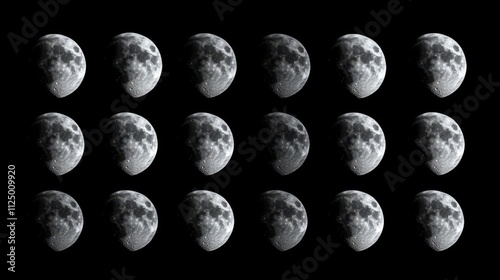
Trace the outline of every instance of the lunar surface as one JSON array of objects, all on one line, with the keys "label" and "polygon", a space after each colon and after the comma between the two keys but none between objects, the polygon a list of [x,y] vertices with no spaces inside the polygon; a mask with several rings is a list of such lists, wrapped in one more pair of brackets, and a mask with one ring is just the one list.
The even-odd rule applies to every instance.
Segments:
[{"label": "lunar surface", "polygon": [[237,67],[236,58],[232,48],[225,40],[215,35],[207,33],[200,33],[189,38],[187,43],[184,48],[184,62],[188,70],[188,78],[198,91],[206,97],[211,98],[217,96],[226,91],[233,81],[236,73]]},{"label": "lunar surface", "polygon": [[418,116],[412,126],[414,136],[413,140],[417,147],[422,151],[425,156],[426,164],[432,172],[438,175],[442,175],[447,173],[454,169],[459,163],[463,155],[465,147],[465,142],[463,134],[458,124],[452,118],[440,113],[429,112]]},{"label": "lunar surface", "polygon": [[413,204],[413,208],[415,212],[416,225],[422,238],[429,247],[436,251],[442,251],[448,249],[457,242],[464,228],[464,216],[461,207],[455,199],[446,193],[434,190],[428,190],[417,194]]},{"label": "lunar surface", "polygon": [[378,166],[384,156],[386,145],[385,137],[381,127],[375,120],[368,116],[360,113],[347,113],[338,117],[334,127],[335,141],[348,168],[357,175],[363,175],[369,173]]},{"label": "lunar surface", "polygon": [[310,61],[309,56],[304,46],[297,40],[290,36],[282,34],[271,34],[264,37],[261,42],[259,48],[259,61],[265,81],[273,92],[281,98],[287,98],[295,94],[301,90],[307,81],[310,73]]},{"label": "lunar surface", "polygon": [[162,59],[159,51],[155,44],[148,38],[139,34],[130,32],[120,34],[114,37],[111,43],[108,47],[108,56],[116,79],[120,87],[134,98],[140,97],[150,92],[155,87],[159,80],[162,72]]},{"label": "lunar surface", "polygon": [[66,115],[51,112],[40,115],[35,121],[32,130],[34,143],[38,153],[46,167],[53,173],[58,176],[63,175],[74,169],[78,164],[83,156],[85,144],[82,132],[76,122]]},{"label": "lunar surface", "polygon": [[333,55],[333,62],[340,75],[343,84],[349,91],[358,98],[364,98],[372,94],[379,89],[384,80],[386,72],[386,63],[384,54],[378,44],[371,39],[365,36],[357,34],[348,34],[338,38],[332,49]]},{"label": "lunar surface", "polygon": [[73,245],[78,240],[83,228],[83,215],[79,205],[70,195],[56,190],[49,190],[37,194],[32,204],[32,212],[36,228],[38,232],[48,246],[55,251],[61,251],[66,249]]},{"label": "lunar surface", "polygon": [[287,175],[295,171],[302,166],[308,155],[310,144],[309,137],[306,129],[300,121],[294,117],[285,113],[275,112],[265,115],[262,122],[263,125],[262,130],[267,132],[269,135],[264,144],[266,145],[266,150],[271,167],[280,175]]},{"label": "lunar surface", "polygon": [[158,143],[156,133],[152,125],[146,119],[139,115],[132,113],[125,112],[116,114],[111,117],[108,126],[112,131],[110,135],[109,142],[112,152],[113,157],[121,169],[129,175],[136,175],[147,169],[153,161],[156,155],[158,147]]},{"label": "lunar surface", "polygon": [[86,61],[83,52],[77,43],[70,38],[59,34],[48,34],[39,39],[33,49],[33,55],[32,59],[35,64],[40,79],[45,87],[55,96],[59,98],[66,97],[75,91],[80,85],[84,78],[86,70]]},{"label": "lunar surface", "polygon": [[412,49],[412,54],[422,79],[422,81],[432,93],[441,98],[448,96],[456,91],[460,86],[465,78],[467,66],[465,56],[463,50],[455,40],[445,35],[437,33],[429,33],[419,37]]},{"label": "lunar surface", "polygon": [[196,113],[187,117],[181,127],[182,135],[182,139],[187,155],[189,159],[199,171],[206,175],[211,175],[216,173],[225,167],[231,158],[234,148],[234,141],[232,133],[226,122],[217,116],[209,113]]},{"label": "lunar surface", "polygon": [[290,193],[278,190],[271,190],[261,194],[259,201],[260,221],[263,227],[265,234],[272,245],[280,251],[285,251],[290,249],[297,245],[302,239],[307,229],[308,221],[306,210],[300,200]]},{"label": "lunar surface", "polygon": [[373,197],[366,193],[354,190],[348,190],[337,194],[332,204],[333,213],[336,225],[341,237],[343,238],[346,244],[356,251],[360,251],[365,250],[372,246],[379,238],[383,230],[384,224],[384,218],[382,210],[379,204]]},{"label": "lunar surface", "polygon": [[234,228],[234,216],[230,204],[221,196],[215,192],[200,190],[202,191],[194,191],[186,195],[183,201],[179,206],[182,215],[191,235],[200,247],[207,251],[212,251],[218,249],[227,242]]},{"label": "lunar surface", "polygon": [[146,246],[154,238],[158,225],[158,217],[157,212],[153,204],[147,197],[140,193],[129,190],[123,190],[112,193],[105,204],[105,214],[110,223],[112,233],[125,248],[131,251],[136,251]]}]

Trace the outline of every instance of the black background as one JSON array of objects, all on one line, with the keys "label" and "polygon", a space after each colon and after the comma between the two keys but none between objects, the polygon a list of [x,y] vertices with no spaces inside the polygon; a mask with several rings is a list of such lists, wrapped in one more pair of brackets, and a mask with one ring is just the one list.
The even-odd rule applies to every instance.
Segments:
[{"label": "black background", "polygon": [[[387,171],[398,174],[399,156],[409,158],[407,131],[414,118],[424,112],[445,112],[473,96],[480,76],[500,80],[496,42],[498,27],[493,24],[495,7],[475,1],[465,5],[455,1],[433,2],[401,0],[402,12],[392,15],[390,22],[372,37],[382,47],[387,63],[387,74],[381,88],[367,99],[357,99],[338,86],[328,69],[328,51],[339,36],[353,32],[356,26],[363,30],[373,18],[369,11],[385,10],[389,1],[344,1],[340,4],[308,1],[243,1],[224,13],[221,21],[211,1],[108,1],[104,3],[73,0],[59,7],[60,11],[15,53],[6,35],[11,32],[21,35],[22,16],[29,18],[41,9],[35,1],[10,1],[3,5],[4,31],[3,47],[5,80],[4,103],[4,152],[7,163],[16,165],[16,214],[18,218],[16,230],[16,276],[33,275],[54,279],[113,279],[113,269],[120,275],[123,268],[137,279],[181,278],[192,279],[203,276],[220,279],[251,278],[280,279],[285,271],[311,257],[318,244],[317,237],[327,240],[330,230],[327,207],[337,193],[347,189],[357,189],[371,194],[383,208],[385,219],[384,230],[378,242],[366,251],[356,253],[343,244],[308,275],[309,279],[363,279],[368,276],[392,279],[458,279],[475,278],[491,269],[493,261],[484,255],[494,247],[493,184],[495,149],[496,91],[460,122],[467,148],[460,164],[447,175],[437,176],[418,166],[411,176],[391,190],[384,176]],[[224,177],[228,185],[217,190],[232,206],[235,217],[235,228],[228,242],[216,251],[206,253],[189,239],[177,207],[187,193],[194,189],[202,189],[216,178],[199,174],[183,164],[176,139],[179,125],[186,116],[196,112],[208,112],[225,119],[233,133],[236,147],[232,158],[238,165],[239,175]],[[38,115],[48,112],[58,112],[69,116],[94,137],[102,121],[118,112],[117,108],[141,115],[150,121],[158,134],[159,148],[153,164],[140,175],[128,176],[110,161],[104,144],[86,139],[87,152],[76,169],[61,177],[56,177],[37,163],[26,147],[29,128]],[[147,36],[156,44],[162,54],[164,76],[154,90],[141,100],[132,100],[132,105],[120,102],[122,93],[115,88],[104,70],[104,50],[112,37],[123,32],[134,32]],[[216,98],[206,99],[183,84],[179,71],[179,53],[187,38],[201,32],[213,33],[225,39],[235,51],[238,69],[235,80],[228,90]],[[260,119],[270,111],[281,111],[295,116],[308,128],[311,144],[310,153],[303,166],[289,176],[278,176],[262,166],[258,155],[254,160],[237,148],[252,149],[248,137],[256,136]],[[467,75],[461,87],[451,96],[440,99],[419,87],[409,68],[408,52],[417,37],[430,32],[443,33],[455,39],[464,50],[467,61]],[[59,99],[44,91],[29,73],[29,49],[39,37],[52,33],[64,34],[77,42],[84,52],[87,63],[86,75],[80,87],[68,97]],[[311,74],[304,88],[291,98],[280,99],[264,88],[255,70],[255,51],[261,37],[273,33],[283,33],[298,39],[305,47],[311,58]],[[387,147],[384,159],[373,172],[361,177],[350,174],[332,155],[329,131],[337,116],[347,112],[361,112],[374,118],[385,131]],[[441,190],[453,196],[461,205],[465,218],[465,229],[458,242],[446,251],[434,252],[415,240],[409,227],[408,206],[415,194],[426,189]],[[137,252],[129,252],[111,242],[107,232],[103,230],[102,206],[111,192],[130,189],[143,193],[155,204],[159,218],[158,231],[149,245]],[[52,252],[37,240],[28,227],[28,206],[34,195],[49,188],[66,192],[78,201],[84,214],[84,229],[79,239],[72,247],[60,252]],[[309,227],[302,241],[290,251],[279,252],[261,240],[253,219],[255,199],[262,191],[279,188],[297,196],[305,205],[309,219]],[[6,239],[1,242],[2,260],[7,252]]]}]

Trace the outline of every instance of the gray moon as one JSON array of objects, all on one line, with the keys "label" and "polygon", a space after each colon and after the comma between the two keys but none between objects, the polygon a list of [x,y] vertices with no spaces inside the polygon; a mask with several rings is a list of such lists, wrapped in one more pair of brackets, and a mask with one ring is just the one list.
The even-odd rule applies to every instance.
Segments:
[{"label": "gray moon", "polygon": [[262,131],[269,135],[264,142],[269,158],[269,164],[279,175],[287,175],[292,173],[299,169],[305,161],[308,155],[310,146],[310,142],[308,133],[304,125],[296,118],[288,114],[279,112],[274,112],[264,116],[262,123],[263,124]]},{"label": "gray moon", "polygon": [[287,98],[294,95],[302,89],[308,80],[311,68],[309,55],[304,46],[296,39],[290,36],[282,34],[270,34],[263,38],[259,46],[259,61],[263,76],[267,84],[274,93],[281,98]]},{"label": "gray moon", "polygon": [[225,244],[231,235],[234,227],[234,217],[232,209],[228,202],[220,195],[210,191],[201,190],[194,191],[186,195],[179,207],[182,215],[187,225],[191,236],[200,247],[207,251],[213,251]]},{"label": "gray moon", "polygon": [[211,98],[219,95],[228,89],[235,77],[237,69],[236,57],[232,48],[225,40],[215,35],[207,33],[200,33],[189,38],[183,50],[185,56],[184,61],[188,70],[188,79],[193,83],[195,88],[203,95],[208,98]]},{"label": "gray moon", "polygon": [[412,205],[415,212],[415,220],[419,233],[427,245],[435,251],[442,251],[448,249],[457,242],[463,231],[464,225],[464,216],[461,208],[457,201],[450,195],[440,191],[434,190],[427,190],[416,195]]},{"label": "gray moon", "polygon": [[181,126],[182,138],[183,144],[187,155],[189,159],[200,172],[206,175],[211,175],[217,173],[225,167],[231,158],[234,148],[234,141],[232,133],[226,122],[217,116],[209,113],[200,112],[190,115],[186,118]]},{"label": "gray moon", "polygon": [[260,215],[260,221],[266,236],[271,244],[280,251],[286,251],[296,246],[302,239],[307,229],[308,223],[308,218],[304,206],[298,198],[287,192],[279,190],[270,190],[261,194],[258,202]]},{"label": "gray moon", "polygon": [[332,49],[335,67],[340,74],[341,79],[345,87],[354,95],[358,98],[364,98],[372,94],[379,89],[384,80],[386,72],[386,61],[383,51],[377,43],[371,39],[365,36],[357,34],[348,34],[338,38]]},{"label": "gray moon", "polygon": [[111,194],[105,204],[105,214],[111,227],[112,233],[125,248],[131,251],[136,251],[148,245],[155,235],[158,225],[158,217],[156,209],[152,202],[148,198],[142,194],[131,190],[121,190]]},{"label": "gray moon", "polygon": [[119,86],[126,92],[135,98],[143,96],[150,92],[157,84],[161,76],[163,66],[160,52],[154,43],[148,38],[142,35],[135,33],[130,32],[120,34],[114,37],[108,48],[108,53],[112,69]]},{"label": "gray moon", "polygon": [[348,168],[357,175],[363,175],[369,173],[379,165],[384,155],[386,147],[385,137],[382,129],[378,123],[372,118],[366,115],[359,113],[347,113],[338,117],[333,127],[336,138],[335,141]]},{"label": "gray moon", "polygon": [[83,155],[85,146],[84,138],[79,126],[73,119],[63,114],[51,112],[43,114],[37,117],[32,127],[35,147],[46,167],[53,173],[58,176],[66,174],[75,168],[79,163]]},{"label": "gray moon", "polygon": [[148,120],[141,116],[133,113],[126,112],[113,115],[110,119],[107,125],[111,131],[109,141],[113,158],[124,172],[130,175],[136,175],[147,169],[152,163],[156,155],[158,148],[158,142],[155,130]]},{"label": "gray moon", "polygon": [[432,93],[440,98],[448,96],[456,91],[460,86],[465,78],[467,67],[465,56],[463,50],[455,40],[445,35],[437,33],[430,33],[420,36],[417,40],[412,49],[412,54],[415,60],[416,66],[424,84]]},{"label": "gray moon", "polygon": [[355,251],[363,251],[374,245],[379,238],[383,230],[384,224],[384,216],[381,208],[377,201],[369,194],[355,190],[349,190],[338,193],[332,204],[332,207],[335,223],[344,242]]},{"label": "gray moon", "polygon": [[447,173],[454,169],[460,162],[465,150],[465,143],[464,136],[459,125],[451,118],[441,113],[430,112],[418,115],[411,128],[414,134],[413,139],[414,144],[424,153],[426,164],[432,172],[438,175],[442,175]]},{"label": "gray moon", "polygon": [[49,34],[42,37],[38,40],[33,48],[33,60],[40,79],[49,92],[59,98],[66,97],[75,91],[79,87],[83,80],[86,72],[86,62],[84,54],[79,45],[73,40],[66,36],[58,34]]},{"label": "gray moon", "polygon": [[46,244],[54,251],[61,251],[66,249],[73,245],[78,239],[82,231],[84,222],[82,211],[78,203],[69,194],[54,190],[47,190],[36,195],[32,203],[33,216],[36,228]]}]

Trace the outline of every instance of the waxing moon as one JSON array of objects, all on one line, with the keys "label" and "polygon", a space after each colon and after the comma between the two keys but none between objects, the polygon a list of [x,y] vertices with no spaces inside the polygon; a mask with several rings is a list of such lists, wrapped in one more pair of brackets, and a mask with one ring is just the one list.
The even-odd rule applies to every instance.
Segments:
[{"label": "waxing moon", "polygon": [[233,50],[229,44],[223,39],[215,35],[207,33],[200,33],[189,38],[184,48],[184,62],[187,68],[188,79],[192,82],[197,90],[207,98],[211,98],[219,95],[228,89],[235,77],[237,67],[236,58]]},{"label": "waxing moon", "polygon": [[386,63],[384,54],[378,44],[371,39],[365,36],[357,34],[348,34],[338,38],[332,49],[333,57],[333,62],[345,87],[354,95],[358,98],[364,98],[372,94],[379,89],[384,80],[386,72]]},{"label": "waxing moon", "polygon": [[37,117],[33,125],[32,130],[35,147],[42,161],[49,170],[56,175],[63,175],[74,169],[78,164],[83,156],[85,144],[83,134],[78,125],[74,120],[67,116],[59,113],[52,112],[43,114]]},{"label": "waxing moon", "polygon": [[86,70],[86,61],[83,52],[77,43],[69,37],[58,34],[48,34],[39,39],[33,48],[33,55],[32,59],[35,64],[38,75],[41,81],[48,91],[58,98],[62,98],[67,96],[74,92],[80,85],[84,78]]},{"label": "waxing moon", "polygon": [[290,36],[282,34],[270,34],[263,38],[259,46],[259,62],[263,75],[263,77],[270,89],[281,98],[287,98],[299,92],[305,85],[309,77],[311,66],[309,56],[304,46],[296,39]]},{"label": "waxing moon", "polygon": [[129,32],[117,35],[113,38],[111,43],[108,47],[108,54],[112,69],[119,86],[126,92],[135,98],[143,96],[151,91],[155,87],[159,80],[162,72],[162,59],[159,51],[155,44],[148,38],[140,34]]},{"label": "waxing moon", "polygon": [[416,146],[422,151],[425,157],[426,164],[432,172],[438,175],[442,175],[447,173],[454,169],[459,163],[464,153],[465,145],[464,136],[459,125],[451,118],[440,113],[431,112],[418,115],[412,126],[412,130],[414,134],[413,141]]},{"label": "waxing moon", "polygon": [[465,78],[467,67],[465,56],[463,50],[455,40],[445,35],[437,33],[429,33],[419,37],[412,49],[412,54],[419,73],[422,79],[422,81],[431,92],[440,98],[448,96],[456,91],[460,86]]},{"label": "waxing moon", "polygon": [[378,166],[384,156],[386,145],[385,137],[381,127],[374,119],[366,115],[359,113],[347,113],[338,117],[333,127],[334,131],[336,144],[340,151],[343,159],[350,170],[357,175],[363,175],[369,173]]}]

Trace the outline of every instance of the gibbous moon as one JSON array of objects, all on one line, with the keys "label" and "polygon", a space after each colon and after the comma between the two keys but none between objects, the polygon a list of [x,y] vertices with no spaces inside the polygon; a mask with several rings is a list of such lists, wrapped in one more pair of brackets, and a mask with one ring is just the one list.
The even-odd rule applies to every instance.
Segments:
[{"label": "gibbous moon", "polygon": [[108,47],[108,55],[114,74],[119,86],[126,92],[135,98],[143,96],[151,91],[155,87],[159,80],[162,72],[162,59],[159,51],[155,44],[148,38],[139,34],[130,32],[120,34],[114,37],[111,43]]},{"label": "gibbous moon", "polygon": [[131,190],[123,190],[112,193],[105,204],[105,213],[106,217],[109,221],[111,227],[112,233],[125,248],[131,251],[136,251],[146,246],[154,238],[158,225],[158,217],[156,209],[152,202],[148,198],[142,194]]},{"label": "gibbous moon", "polygon": [[381,127],[374,119],[366,115],[359,113],[347,113],[338,117],[333,127],[334,131],[336,144],[340,151],[344,161],[350,170],[357,175],[363,175],[369,173],[378,166],[384,156],[386,145],[385,137]]},{"label": "gibbous moon", "polygon": [[311,66],[309,56],[304,46],[297,40],[290,36],[282,34],[271,34],[264,37],[261,41],[259,48],[259,61],[263,77],[270,88],[275,94],[281,98],[287,98],[295,94],[303,88],[309,77]]},{"label": "gibbous moon", "polygon": [[234,227],[234,216],[230,205],[223,197],[216,193],[210,191],[201,190],[188,193],[179,207],[182,215],[188,227],[191,236],[200,247],[207,251],[212,251],[217,249],[224,245],[230,237]]},{"label": "gibbous moon", "polygon": [[56,190],[47,190],[36,195],[32,203],[32,212],[34,219],[36,229],[48,246],[55,251],[61,251],[66,249],[73,245],[78,240],[83,228],[83,215],[79,205],[70,195]]},{"label": "gibbous moon", "polygon": [[189,159],[199,171],[206,175],[211,175],[217,173],[225,167],[231,158],[234,148],[234,141],[232,133],[226,122],[213,114],[201,112],[190,115],[186,118],[181,126],[182,137],[181,136],[186,153]]},{"label": "gibbous moon", "polygon": [[308,223],[307,213],[301,201],[291,194],[287,192],[279,190],[272,190],[262,193],[258,202],[259,205],[258,210],[260,214],[260,221],[265,234],[271,244],[280,251],[285,251],[290,249],[297,245],[302,239],[307,229]]},{"label": "gibbous moon", "polygon": [[440,98],[445,97],[455,92],[460,86],[465,78],[467,66],[465,56],[463,50],[455,40],[445,35],[437,33],[429,33],[419,37],[412,49],[412,53],[418,70],[423,82],[431,92]]},{"label": "gibbous moon", "polygon": [[41,81],[48,90],[55,96],[59,98],[66,97],[75,91],[80,85],[84,78],[86,70],[86,61],[83,52],[77,43],[69,37],[58,34],[48,34],[39,39],[33,48],[33,56],[32,58]]},{"label": "gibbous moon", "polygon": [[306,159],[309,152],[310,143],[308,133],[305,127],[299,120],[292,116],[285,113],[276,112],[265,115],[262,122],[262,134],[269,135],[265,141],[266,151],[269,158],[269,163],[274,170],[281,175],[287,175],[295,171],[300,168]]},{"label": "gibbous moon", "polygon": [[151,124],[143,117],[133,113],[126,112],[113,115],[107,125],[112,130],[109,138],[109,142],[113,158],[124,172],[130,175],[136,175],[147,169],[153,161],[156,155],[158,148],[158,142],[155,130]]},{"label": "gibbous moon", "polygon": [[451,196],[443,192],[435,190],[428,190],[417,194],[412,204],[415,215],[415,220],[419,233],[427,245],[435,251],[442,251],[447,249],[454,245],[460,237],[464,227],[464,216],[461,208],[457,201]]},{"label": "gibbous moon", "polygon": [[366,193],[355,190],[348,190],[337,194],[332,204],[332,210],[335,224],[339,232],[345,243],[355,251],[362,251],[367,249],[373,245],[379,238],[383,230],[384,224],[384,216],[381,207],[373,197]]},{"label": "gibbous moon", "polygon": [[349,91],[358,98],[364,98],[372,94],[379,89],[384,80],[386,72],[386,63],[384,54],[378,44],[371,39],[365,36],[357,34],[348,34],[338,38],[332,49],[333,55],[333,62],[340,75],[343,84]]},{"label": "gibbous moon", "polygon": [[68,116],[58,113],[51,112],[38,116],[33,125],[32,130],[35,147],[40,156],[42,161],[51,172],[58,176],[66,174],[75,168],[78,164],[83,156],[85,144],[82,132],[76,122]]},{"label": "gibbous moon", "polygon": [[237,67],[236,58],[233,50],[229,44],[223,39],[215,35],[207,33],[200,33],[189,38],[183,50],[184,54],[184,62],[187,69],[188,78],[193,84],[196,89],[207,98],[211,98],[217,96],[226,91],[233,81],[236,74]]},{"label": "gibbous moon", "polygon": [[459,163],[463,155],[465,147],[465,143],[464,136],[458,124],[452,118],[440,113],[430,112],[419,115],[413,123],[412,128],[414,134],[413,143],[424,153],[426,164],[432,172],[438,175],[442,175],[447,173],[454,169]]}]

